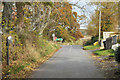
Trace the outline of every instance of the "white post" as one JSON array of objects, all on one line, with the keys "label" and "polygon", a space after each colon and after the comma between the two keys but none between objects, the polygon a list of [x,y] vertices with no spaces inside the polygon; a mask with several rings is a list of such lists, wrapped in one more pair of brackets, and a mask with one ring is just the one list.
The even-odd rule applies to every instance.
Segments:
[{"label": "white post", "polygon": [[99,20],[99,41],[100,43],[101,33],[101,2],[100,5],[100,9]]},{"label": "white post", "polygon": [[53,40],[54,42],[54,38],[53,36]]},{"label": "white post", "polygon": [[56,34],[52,34],[53,40],[54,42],[55,40],[54,39],[55,35]]}]

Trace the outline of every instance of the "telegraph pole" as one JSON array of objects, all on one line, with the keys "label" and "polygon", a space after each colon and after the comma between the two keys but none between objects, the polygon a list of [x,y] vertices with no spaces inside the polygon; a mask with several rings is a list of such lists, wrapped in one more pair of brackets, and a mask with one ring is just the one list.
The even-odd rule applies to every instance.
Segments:
[{"label": "telegraph pole", "polygon": [[100,3],[99,6],[100,4],[100,8],[99,11],[100,9],[99,18],[99,42],[100,44],[101,32],[101,1]]}]

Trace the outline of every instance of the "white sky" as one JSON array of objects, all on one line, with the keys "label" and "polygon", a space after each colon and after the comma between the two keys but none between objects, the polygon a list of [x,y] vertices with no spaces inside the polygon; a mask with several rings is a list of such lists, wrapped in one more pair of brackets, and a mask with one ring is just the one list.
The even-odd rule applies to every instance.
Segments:
[{"label": "white sky", "polygon": [[[88,23],[89,23],[91,15],[93,15],[95,11],[96,7],[92,5],[93,6],[89,5],[88,6],[88,2],[79,2],[77,5],[80,7],[85,6],[84,9],[85,7],[85,12],[82,11],[82,10],[75,6],[73,6],[73,11],[77,12],[79,16],[80,15],[83,15],[84,14],[87,18],[83,20],[79,21],[82,22],[87,22],[85,23],[79,26],[81,26],[81,29],[86,29]],[[79,0],[74,1],[76,0],[72,1],[74,0],[70,1],[70,3],[75,3],[79,1]]]},{"label": "white sky", "polygon": [[[96,7],[97,6],[94,6],[86,5],[86,4],[90,2],[119,2],[120,0],[69,0],[70,3],[76,3],[79,1],[81,2],[78,3],[79,4],[77,5],[81,7],[85,5],[87,6],[85,6],[86,11],[83,13],[79,8],[75,7],[73,7],[73,11],[77,12],[79,16],[80,15],[85,14],[87,16],[86,23],[79,26],[82,26],[79,28],[84,29],[86,29],[87,25],[90,21],[91,20],[90,17],[94,14]],[[83,20],[79,21],[82,22]],[[90,12],[90,13],[89,14],[89,12]],[[86,20],[84,20],[84,21],[85,21]]]}]

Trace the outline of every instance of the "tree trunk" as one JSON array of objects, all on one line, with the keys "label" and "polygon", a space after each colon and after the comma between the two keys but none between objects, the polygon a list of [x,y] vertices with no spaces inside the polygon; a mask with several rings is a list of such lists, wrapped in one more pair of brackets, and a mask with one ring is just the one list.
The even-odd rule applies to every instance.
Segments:
[{"label": "tree trunk", "polygon": [[24,5],[22,2],[16,2],[17,12],[17,32],[21,32],[23,27],[24,21],[24,13],[23,9]]},{"label": "tree trunk", "polygon": [[[9,32],[10,29],[7,28],[10,28],[10,23],[12,20],[12,9],[13,3],[11,2],[3,2],[4,8],[3,7],[3,11],[2,15],[3,13],[2,18],[2,24],[3,32]],[[8,29],[5,29],[6,28]]]}]

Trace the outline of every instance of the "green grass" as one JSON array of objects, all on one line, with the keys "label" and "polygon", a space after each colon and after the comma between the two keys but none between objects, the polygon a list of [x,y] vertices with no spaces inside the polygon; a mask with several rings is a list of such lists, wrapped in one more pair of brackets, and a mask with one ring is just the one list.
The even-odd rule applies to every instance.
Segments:
[{"label": "green grass", "polygon": [[93,53],[100,56],[114,56],[114,50],[110,49],[108,50],[98,50]]},{"label": "green grass", "polygon": [[56,50],[60,48],[59,44],[52,43],[47,41],[48,40],[42,39],[41,38],[38,42],[37,52],[38,51],[39,52],[41,57],[45,57],[46,55],[50,54]]},{"label": "green grass", "polygon": [[89,46],[84,46],[84,49],[87,50],[91,50],[100,48],[100,45],[92,46],[94,45],[87,45]]},{"label": "green grass", "polygon": [[[26,64],[22,65],[18,64],[20,65],[14,65],[10,67],[9,65],[6,71],[8,72],[6,73],[12,74],[16,74],[22,70],[27,66],[31,64]],[[10,71],[10,72],[9,73],[9,71]]]}]

